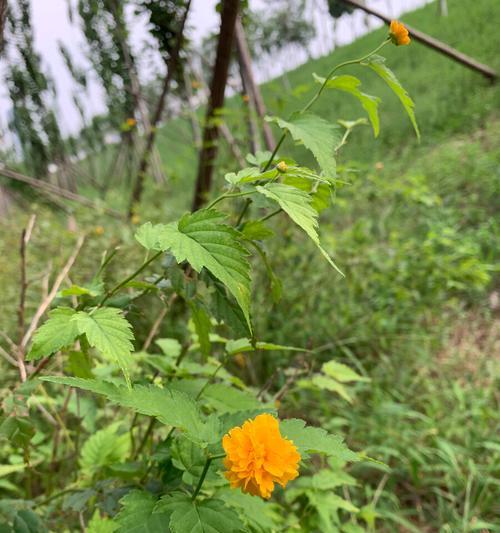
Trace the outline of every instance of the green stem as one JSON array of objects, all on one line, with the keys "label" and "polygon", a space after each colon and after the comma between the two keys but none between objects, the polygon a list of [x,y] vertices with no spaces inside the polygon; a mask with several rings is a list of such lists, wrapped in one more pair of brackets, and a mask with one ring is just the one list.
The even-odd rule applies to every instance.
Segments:
[{"label": "green stem", "polygon": [[281,208],[280,208],[276,210],[261,218],[257,220],[260,222],[263,222],[273,217],[283,211],[282,210]]},{"label": "green stem", "polygon": [[96,308],[96,309],[102,307],[104,303],[130,281],[136,277],[151,263],[159,257],[164,251],[159,251],[150,258],[143,263],[139,268],[126,278],[120,282],[112,289],[107,292],[101,300]]},{"label": "green stem", "polygon": [[243,191],[245,192],[233,193],[226,193],[221,195],[210,203],[205,209],[209,209],[213,207],[218,203],[223,200],[229,198],[234,198],[238,197],[247,196],[251,194],[254,194],[254,191]]},{"label": "green stem", "polygon": [[215,454],[210,456],[211,459],[214,460],[221,459],[226,457],[226,453],[221,453],[219,454]]},{"label": "green stem", "polygon": [[[388,38],[372,51],[360,58],[343,62],[335,66],[330,72],[318,91],[311,99],[298,113],[302,114],[309,110],[316,101],[319,98],[336,71],[348,65],[358,64],[367,59],[378,51],[391,40]],[[289,130],[285,130],[279,140],[271,156],[263,170],[264,172],[269,169],[276,155],[279,148],[286,138]]]},{"label": "green stem", "polygon": [[252,200],[247,198],[243,207],[238,217],[236,224],[236,228],[240,229],[239,228],[240,226],[243,218],[247,211],[250,205],[251,201]]},{"label": "green stem", "polygon": [[212,457],[208,457],[205,463],[204,467],[197,485],[192,497],[193,502],[196,498],[202,486],[209,469],[211,463],[213,459]]}]

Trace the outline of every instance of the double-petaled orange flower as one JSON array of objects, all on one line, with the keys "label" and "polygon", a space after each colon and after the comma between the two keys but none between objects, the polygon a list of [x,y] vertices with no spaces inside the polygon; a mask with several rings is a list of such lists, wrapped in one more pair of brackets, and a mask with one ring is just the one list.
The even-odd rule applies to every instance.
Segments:
[{"label": "double-petaled orange flower", "polygon": [[390,29],[389,34],[391,39],[394,44],[399,45],[406,45],[410,44],[411,40],[409,36],[409,33],[407,29],[403,24],[396,20],[392,20],[390,24]]},{"label": "double-petaled orange flower", "polygon": [[244,492],[264,498],[269,498],[273,491],[275,482],[285,487],[288,482],[298,476],[298,464],[301,457],[292,441],[282,437],[280,433],[278,420],[269,414],[260,414],[255,419],[246,421],[242,426],[233,428],[223,438],[223,447],[226,453],[224,464],[227,470],[224,475],[230,482],[231,488],[240,488]]}]

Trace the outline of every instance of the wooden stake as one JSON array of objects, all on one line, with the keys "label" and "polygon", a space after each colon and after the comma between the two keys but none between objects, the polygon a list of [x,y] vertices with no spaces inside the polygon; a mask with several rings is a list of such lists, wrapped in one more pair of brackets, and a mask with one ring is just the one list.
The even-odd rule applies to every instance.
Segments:
[{"label": "wooden stake", "polygon": [[[459,63],[469,68],[478,72],[488,79],[493,82],[497,80],[498,76],[497,72],[488,66],[479,62],[472,58],[438,40],[410,26],[405,23],[412,39],[416,40]],[[375,10],[364,5],[358,0],[341,0],[345,3],[353,7],[358,8],[371,15],[376,16],[388,24],[391,22],[391,18],[386,16]]]}]

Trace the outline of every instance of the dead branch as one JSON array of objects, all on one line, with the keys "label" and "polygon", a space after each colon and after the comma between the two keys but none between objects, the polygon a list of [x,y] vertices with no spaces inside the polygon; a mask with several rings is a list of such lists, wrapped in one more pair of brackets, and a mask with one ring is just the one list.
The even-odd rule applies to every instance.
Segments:
[{"label": "dead branch", "polygon": [[[30,240],[36,217],[34,213],[30,218],[30,219],[26,228],[22,230],[20,244],[20,297],[18,309],[18,319],[19,343],[21,343],[24,334],[25,324],[25,305],[26,293],[28,285],[27,276],[27,260],[26,256],[27,246]],[[22,382],[26,381],[27,376],[24,361],[24,355],[22,350],[18,350],[18,365],[20,376]]]},{"label": "dead branch", "polygon": [[21,351],[24,352],[33,334],[36,329],[41,318],[44,314],[57,294],[58,291],[62,283],[72,267],[84,242],[85,238],[82,234],[78,239],[74,250],[56,279],[49,293],[46,298],[44,298],[37,310],[20,344]]},{"label": "dead branch", "polygon": [[263,120],[266,114],[266,110],[259,86],[255,81],[253,73],[251,56],[244,30],[240,17],[236,19],[235,35],[240,67],[244,85],[259,117],[261,119],[265,143],[268,150],[272,151],[276,145],[269,123]]},{"label": "dead branch", "polygon": [[84,206],[89,207],[97,211],[101,210],[107,214],[117,218],[122,219],[123,215],[112,209],[107,207],[99,206],[87,198],[80,195],[64,189],[50,183],[30,177],[4,167],[0,167],[0,175],[10,179],[26,183],[32,187],[57,196],[79,203]]}]

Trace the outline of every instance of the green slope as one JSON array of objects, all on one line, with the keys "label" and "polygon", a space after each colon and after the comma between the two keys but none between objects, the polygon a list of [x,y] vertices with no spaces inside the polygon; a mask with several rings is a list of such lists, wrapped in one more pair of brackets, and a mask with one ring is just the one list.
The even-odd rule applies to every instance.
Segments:
[{"label": "green slope", "polygon": [[[415,101],[417,118],[421,129],[423,146],[433,145],[453,133],[466,132],[482,124],[494,110],[500,109],[500,95],[499,84],[493,85],[479,74],[414,41],[409,47],[386,46],[383,51],[388,63]],[[450,3],[449,16],[443,19],[438,16],[435,2],[404,16],[402,20],[500,71],[500,33],[494,29],[500,27],[500,3],[489,0],[459,0]],[[389,154],[398,155],[405,151],[410,153],[417,145],[411,126],[398,101],[372,71],[358,67],[348,67],[343,72],[358,75],[363,82],[362,91],[382,96],[381,112],[381,133],[379,139],[374,140],[370,128],[361,128],[352,138],[342,155],[344,161],[351,159],[368,162],[387,158]],[[286,116],[307,101],[315,89],[312,79],[313,72],[323,76],[335,65],[345,60],[360,57],[379,44],[386,34],[386,28],[381,28],[322,58],[310,61],[281,77],[264,84],[262,89],[269,113]],[[159,131],[158,145],[167,171],[174,179],[186,184],[185,191],[189,190],[196,171],[196,152],[191,145],[191,134],[188,120],[177,120],[171,122]],[[339,119],[355,119],[365,115],[356,99],[338,92],[321,99],[315,105],[314,112],[332,121]],[[244,139],[245,131],[238,108],[242,105],[239,97],[227,101],[226,121],[237,138]],[[220,159],[226,161],[224,141],[221,141],[223,154]],[[241,141],[242,152],[247,150],[246,143]],[[300,157],[309,157],[304,150]],[[187,200],[187,195],[181,199],[181,203]]]}]

